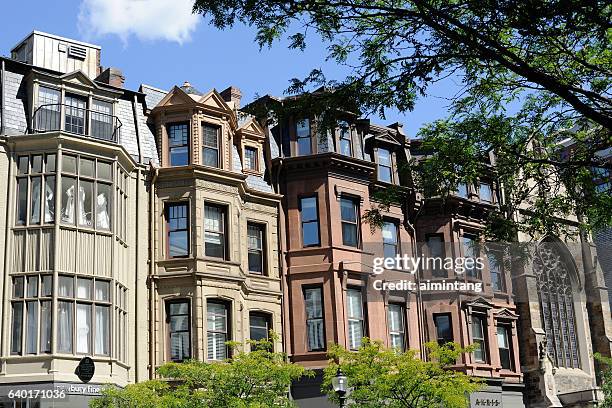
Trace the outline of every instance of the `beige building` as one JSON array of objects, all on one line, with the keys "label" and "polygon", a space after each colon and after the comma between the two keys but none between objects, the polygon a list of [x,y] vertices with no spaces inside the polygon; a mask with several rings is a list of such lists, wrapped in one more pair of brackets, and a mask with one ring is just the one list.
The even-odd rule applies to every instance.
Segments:
[{"label": "beige building", "polygon": [[[277,249],[277,215],[280,196],[274,193],[264,178],[269,152],[263,131],[254,120],[238,112],[240,92],[231,86],[220,95],[215,89],[203,94],[186,83],[181,87],[174,87],[153,109],[150,117],[160,149],[161,167],[151,171],[152,191],[151,258],[149,307],[151,370],[168,361],[180,361],[191,358],[208,361],[224,359],[232,355],[226,341],[239,341],[243,350],[249,350],[247,340],[266,337],[269,330],[281,331],[281,293]],[[275,348],[280,351],[283,344],[279,341]]]}]

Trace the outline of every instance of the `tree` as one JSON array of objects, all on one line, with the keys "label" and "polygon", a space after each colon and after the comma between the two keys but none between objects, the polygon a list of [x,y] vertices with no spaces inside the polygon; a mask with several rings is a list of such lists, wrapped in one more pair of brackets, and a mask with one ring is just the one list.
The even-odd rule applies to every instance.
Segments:
[{"label": "tree", "polygon": [[[612,194],[608,191],[599,191],[593,183],[594,175],[612,170],[612,163],[597,154],[612,144],[612,32],[610,28],[612,6],[609,2],[593,0],[452,1],[432,0],[389,1],[367,0],[308,0],[259,2],[252,0],[195,0],[194,11],[210,17],[216,27],[223,29],[240,22],[256,27],[259,46],[271,46],[279,37],[288,36],[291,47],[302,49],[307,45],[308,33],[316,32],[328,45],[328,58],[350,67],[352,74],[338,80],[327,80],[322,70],[314,69],[307,78],[292,80],[287,93],[304,95],[287,109],[319,114],[323,127],[332,126],[334,109],[368,114],[376,112],[383,117],[386,109],[392,107],[404,112],[412,109],[419,96],[426,95],[429,85],[451,75],[462,81],[462,91],[450,101],[450,115],[420,130],[424,149],[430,149],[431,155],[405,168],[416,175],[417,188],[425,198],[448,194],[461,182],[471,183],[484,171],[491,171],[483,164],[493,152],[496,156],[495,175],[504,189],[504,206],[490,215],[488,234],[495,239],[516,239],[516,232],[564,234],[570,215],[578,215],[578,226],[584,231],[612,224]],[[571,155],[559,142],[565,138],[572,138]],[[529,216],[516,217],[518,210]]]},{"label": "tree", "polygon": [[383,347],[381,342],[375,342],[364,337],[362,345],[357,352],[346,350],[337,344],[331,348],[329,354],[333,362],[325,369],[323,387],[331,400],[338,403],[338,398],[332,390],[331,379],[336,375],[338,368],[347,376],[350,393],[348,397],[349,407],[362,408],[377,408],[382,406],[392,408],[408,408],[431,407],[462,408],[468,405],[468,395],[480,389],[482,385],[480,380],[458,371],[452,370],[452,366],[462,354],[471,350],[460,348],[455,342],[440,346],[434,342],[426,344],[429,351],[429,361],[424,361],[420,359],[416,350],[401,352]]},{"label": "tree", "polygon": [[600,367],[605,366],[605,368],[601,369],[598,374],[601,379],[601,389],[604,395],[604,400],[598,403],[598,407],[603,408],[612,408],[612,358],[606,357],[598,353],[594,354],[596,364]]},{"label": "tree", "polygon": [[141,383],[128,385],[123,389],[112,387],[105,388],[101,396],[90,403],[90,408],[191,408],[202,407],[217,408],[234,407],[241,408],[294,407],[293,402],[289,400],[288,393],[291,384],[302,377],[313,374],[300,366],[286,361],[284,353],[272,352],[273,338],[272,340],[250,341],[251,352],[237,351],[237,343],[230,344],[236,349],[234,357],[226,361],[209,363],[194,360],[182,363],[167,363],[158,369],[158,374],[162,378]]}]

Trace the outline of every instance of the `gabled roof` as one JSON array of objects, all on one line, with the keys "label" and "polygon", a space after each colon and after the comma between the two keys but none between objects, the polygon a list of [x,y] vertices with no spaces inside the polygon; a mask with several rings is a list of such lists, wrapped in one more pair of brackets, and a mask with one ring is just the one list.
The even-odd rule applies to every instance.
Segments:
[{"label": "gabled roof", "polygon": [[255,119],[251,117],[244,123],[243,123],[237,131],[238,133],[255,138],[261,139],[265,139],[265,135],[264,131]]}]

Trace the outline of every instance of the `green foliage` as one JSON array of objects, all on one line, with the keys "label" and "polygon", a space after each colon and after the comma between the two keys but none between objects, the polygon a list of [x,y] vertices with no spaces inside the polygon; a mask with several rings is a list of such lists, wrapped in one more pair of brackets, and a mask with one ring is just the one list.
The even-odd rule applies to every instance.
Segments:
[{"label": "green foliage", "polygon": [[298,365],[287,362],[285,354],[271,352],[275,335],[271,340],[249,341],[252,352],[237,351],[239,344],[232,344],[235,348],[234,356],[224,362],[207,363],[194,360],[182,363],[167,363],[157,370],[161,379],[128,385],[123,389],[108,387],[104,389],[102,396],[91,401],[90,408],[194,408],[198,407],[221,408],[231,407],[244,408],[266,408],[271,407],[286,408],[295,406],[288,398],[288,391],[292,382],[304,376],[312,376],[311,372]]},{"label": "green foliage", "polygon": [[428,343],[428,361],[420,360],[417,350],[410,350],[404,353],[384,348],[381,343],[364,338],[362,346],[357,352],[349,351],[337,345],[331,348],[329,354],[331,361],[324,373],[323,389],[332,401],[338,403],[338,397],[333,391],[331,380],[337,373],[338,367],[347,376],[350,393],[347,401],[349,407],[362,408],[376,408],[380,407],[399,408],[437,407],[442,406],[449,408],[462,408],[468,406],[468,394],[478,390],[482,387],[481,380],[458,371],[453,370],[452,366],[463,353],[472,351],[468,349],[463,349],[453,342],[440,347],[436,342]]},{"label": "green foliage", "polygon": [[599,353],[595,353],[594,355],[596,363],[599,367],[604,366],[606,367],[597,374],[601,377],[602,384],[601,385],[601,389],[604,395],[604,400],[597,405],[600,408],[612,408],[612,358],[603,356]]},{"label": "green foliage", "polygon": [[[256,27],[259,47],[269,47],[282,37],[288,37],[292,48],[304,49],[311,38],[328,44],[328,58],[350,67],[351,75],[330,81],[319,68],[303,79],[292,79],[287,94],[303,96],[289,99],[282,105],[272,101],[259,106],[279,116],[297,114],[320,117],[323,128],[334,126],[337,112],[376,113],[383,117],[386,109],[411,110],[419,97],[426,95],[429,85],[450,76],[462,84],[461,92],[449,101],[449,116],[420,129],[424,147],[431,154],[406,169],[415,175],[415,186],[425,198],[447,196],[459,182],[474,182],[480,175],[494,172],[482,160],[496,155],[494,173],[504,191],[504,206],[490,214],[487,235],[498,240],[515,240],[517,232],[564,235],[575,233],[575,228],[568,230],[567,220],[578,215],[577,227],[586,232],[612,223],[612,194],[608,191],[597,191],[592,180],[594,173],[612,169],[612,164],[595,153],[612,145],[612,31],[608,28],[612,17],[612,3],[605,1],[578,0],[570,2],[560,0],[524,1],[473,1],[467,2],[428,0],[393,1],[363,0],[330,0],[268,1],[264,7],[256,0],[195,0],[194,11],[210,17],[215,26],[223,29],[240,22]],[[573,139],[572,155],[564,155],[558,142],[569,137]],[[374,226],[379,218],[375,208],[368,216]]]}]

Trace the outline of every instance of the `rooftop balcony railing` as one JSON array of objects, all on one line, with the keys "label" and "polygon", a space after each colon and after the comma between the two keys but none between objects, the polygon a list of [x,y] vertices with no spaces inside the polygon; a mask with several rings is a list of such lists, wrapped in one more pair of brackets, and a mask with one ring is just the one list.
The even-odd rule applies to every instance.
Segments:
[{"label": "rooftop balcony railing", "polygon": [[32,133],[58,131],[62,130],[66,132],[115,143],[119,143],[120,137],[120,129],[122,125],[121,121],[115,116],[101,112],[72,106],[64,104],[46,104],[40,106],[34,111],[32,129]]}]

